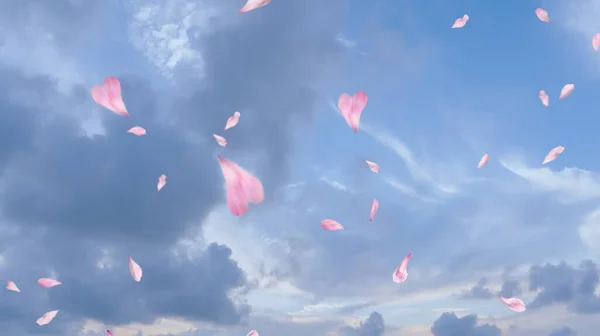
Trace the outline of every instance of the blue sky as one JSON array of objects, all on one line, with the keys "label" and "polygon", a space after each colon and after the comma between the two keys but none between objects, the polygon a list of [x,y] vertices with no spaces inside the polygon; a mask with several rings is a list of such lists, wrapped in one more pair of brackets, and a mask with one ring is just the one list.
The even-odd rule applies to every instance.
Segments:
[{"label": "blue sky", "polygon": [[[600,299],[596,294],[600,271],[596,265],[600,243],[600,169],[594,137],[600,118],[594,109],[600,68],[590,40],[599,31],[600,0],[565,3],[538,1],[430,1],[276,0],[262,8],[240,15],[244,0],[155,0],[109,1],[59,0],[52,4],[42,0],[0,1],[0,97],[4,110],[0,117],[0,267],[7,280],[15,281],[22,292],[0,292],[0,325],[14,335],[104,335],[109,328],[118,336],[235,336],[255,329],[262,335],[554,336],[567,335],[594,336],[599,327]],[[227,210],[217,154],[234,160],[263,180],[266,200],[238,218]],[[88,91],[108,76],[119,77],[131,118],[122,118],[94,103]],[[355,134],[335,108],[339,94],[365,91],[370,98]],[[408,281],[396,285],[390,276],[407,253],[412,252]],[[522,297],[529,309],[523,313],[511,312],[496,295]],[[126,267],[129,254],[145,269],[141,283],[132,282]],[[61,309],[53,323],[41,328],[33,323],[44,311]],[[323,218],[333,218],[346,226],[344,231],[326,232],[318,225]],[[562,144],[567,150],[553,163],[540,164],[549,150]],[[65,284],[51,289],[37,288],[38,277],[55,277]],[[221,128],[232,112],[241,111],[240,124],[225,132]],[[145,126],[149,133],[140,139],[124,132],[133,125]],[[547,10],[553,23],[541,23],[533,13],[538,6]],[[380,210],[373,222],[368,222],[371,199],[380,200]],[[558,101],[562,86],[576,84],[571,97]],[[156,177],[168,174],[168,186],[156,194]],[[465,14],[471,17],[464,28],[450,29],[454,21]],[[544,107],[537,97],[541,88],[550,95],[550,108]],[[218,147],[211,133],[227,137],[227,148]],[[364,160],[378,162],[382,172],[372,174]],[[484,168],[475,168],[484,152],[492,158]]]}]

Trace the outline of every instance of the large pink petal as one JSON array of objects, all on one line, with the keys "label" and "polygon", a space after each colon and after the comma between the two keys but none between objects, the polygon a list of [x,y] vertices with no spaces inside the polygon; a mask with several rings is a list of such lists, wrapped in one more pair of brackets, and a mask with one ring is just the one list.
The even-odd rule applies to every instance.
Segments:
[{"label": "large pink petal", "polygon": [[538,96],[540,100],[544,106],[549,107],[549,97],[545,91],[544,90],[540,90]]},{"label": "large pink petal", "polygon": [[550,23],[551,21],[549,18],[548,12],[545,10],[541,8],[537,8],[535,11],[535,13],[539,20],[543,22]]},{"label": "large pink petal", "polygon": [[265,6],[271,2],[271,0],[248,0],[244,7],[239,10],[240,13],[248,12],[249,11]]},{"label": "large pink petal", "polygon": [[375,173],[379,173],[380,169],[379,165],[377,163],[366,160],[365,160],[370,170]]},{"label": "large pink petal", "polygon": [[487,164],[489,160],[489,153],[488,155],[487,153],[483,155],[478,164],[477,168],[481,168]]},{"label": "large pink petal", "polygon": [[562,146],[557,146],[549,151],[542,164],[545,164],[553,161],[558,158],[558,156],[564,152],[565,148]]},{"label": "large pink petal", "polygon": [[320,224],[323,229],[329,231],[343,230],[344,228],[340,223],[334,220],[330,219],[325,219]]},{"label": "large pink petal", "polygon": [[461,28],[465,26],[469,19],[469,17],[466,13],[463,17],[456,19],[454,23],[451,28]]},{"label": "large pink petal", "polygon": [[510,309],[516,312],[522,312],[526,311],[526,306],[522,300],[518,298],[505,298],[501,295],[499,295],[499,297],[508,307]]},{"label": "large pink petal", "polygon": [[252,330],[245,336],[259,336],[259,334],[256,330]]},{"label": "large pink petal", "polygon": [[218,144],[223,147],[225,147],[227,144],[227,140],[223,137],[216,134],[213,134],[213,136]]},{"label": "large pink petal", "polygon": [[260,204],[264,199],[264,190],[261,181],[253,175],[232,161],[218,155],[217,158],[223,173],[224,178],[226,185],[226,198],[228,206],[232,214],[236,216],[240,216],[244,214],[248,211],[248,203]]},{"label": "large pink petal", "polygon": [[600,47],[600,33],[596,33],[592,39],[592,44],[594,51],[598,51]]},{"label": "large pink petal", "polygon": [[122,116],[129,117],[126,107],[122,99],[120,82],[117,78],[113,77],[107,77],[104,81],[104,86],[93,86],[91,90],[92,97],[96,103]]},{"label": "large pink petal", "polygon": [[356,132],[358,131],[361,115],[368,102],[368,97],[366,93],[362,92],[357,92],[353,97],[345,93],[341,95],[338,101],[338,108],[348,125]]},{"label": "large pink petal", "polygon": [[133,260],[131,256],[129,258],[129,270],[132,277],[136,282],[140,282],[142,278],[143,274],[142,268]]},{"label": "large pink petal", "polygon": [[110,330],[106,330],[106,333],[110,336],[114,336],[114,335]]},{"label": "large pink petal", "polygon": [[224,130],[230,129],[238,124],[240,116],[241,116],[240,112],[238,112],[236,111],[232,116],[227,119],[226,124]]},{"label": "large pink petal", "polygon": [[408,276],[408,272],[407,269],[408,263],[412,257],[412,253],[409,253],[403,260],[399,266],[397,268],[393,274],[393,281],[396,283],[401,283],[407,280]]},{"label": "large pink petal", "polygon": [[38,281],[39,286],[46,288],[51,288],[55,286],[60,285],[63,283],[61,282],[53,279],[47,278],[39,278]]},{"label": "large pink petal", "polygon": [[157,186],[157,191],[160,191],[167,183],[167,176],[164,174],[163,174],[159,176]]},{"label": "large pink petal", "polygon": [[45,313],[39,318],[36,321],[36,323],[40,326],[42,326],[50,323],[56,316],[59,311],[60,310],[53,310],[55,311],[50,311]]},{"label": "large pink petal", "polygon": [[370,221],[374,221],[373,220],[375,216],[378,211],[379,206],[379,202],[377,199],[373,199],[371,204],[370,215]]},{"label": "large pink petal", "polygon": [[143,136],[147,134],[147,131],[142,127],[139,126],[135,126],[131,128],[126,132],[139,136]]},{"label": "large pink petal", "polygon": [[15,282],[8,280],[10,281],[7,281],[6,289],[16,292],[20,292],[20,290],[15,283]]},{"label": "large pink petal", "polygon": [[561,91],[559,99],[563,99],[567,97],[571,94],[574,89],[574,84],[565,84],[561,90]]}]

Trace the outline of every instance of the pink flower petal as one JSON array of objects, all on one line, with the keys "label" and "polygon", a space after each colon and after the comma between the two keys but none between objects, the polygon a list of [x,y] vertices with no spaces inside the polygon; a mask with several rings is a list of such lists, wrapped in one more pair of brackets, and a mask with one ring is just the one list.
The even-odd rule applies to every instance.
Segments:
[{"label": "pink flower petal", "polygon": [[143,136],[147,134],[146,130],[142,127],[138,126],[135,126],[131,128],[127,131],[127,133],[131,133],[138,136]]},{"label": "pink flower petal", "polygon": [[379,206],[379,202],[377,199],[373,199],[371,204],[370,215],[370,221],[374,221],[373,220],[375,216],[378,211]]},{"label": "pink flower petal", "polygon": [[163,174],[159,176],[157,186],[157,191],[160,191],[167,183],[167,176],[164,174]]},{"label": "pink flower petal", "polygon": [[412,257],[412,253],[409,253],[403,260],[393,274],[393,281],[396,283],[401,283],[407,280],[408,274],[407,269],[408,263]]},{"label": "pink flower petal", "polygon": [[16,292],[20,292],[20,290],[14,282],[9,280],[10,281],[7,281],[6,289]]},{"label": "pink flower petal", "polygon": [[358,131],[361,115],[368,102],[368,97],[366,93],[362,92],[358,92],[353,96],[344,93],[340,96],[338,102],[338,108],[348,125],[356,132]]},{"label": "pink flower petal", "polygon": [[106,333],[110,336],[114,336],[114,335],[110,330],[106,330]]},{"label": "pink flower petal", "polygon": [[240,13],[248,12],[249,11],[265,6],[271,2],[271,0],[248,0],[244,7],[239,10]]},{"label": "pink flower petal", "polygon": [[129,117],[126,107],[122,99],[120,82],[117,78],[113,77],[107,77],[104,81],[104,86],[93,86],[91,90],[91,94],[94,101],[98,104],[122,116]]},{"label": "pink flower petal", "polygon": [[542,164],[545,164],[555,160],[558,156],[564,152],[565,148],[562,146],[558,146],[549,151]]},{"label": "pink flower petal", "polygon": [[62,285],[62,282],[53,279],[47,278],[39,278],[38,281],[39,286],[46,288],[51,288],[58,285]]},{"label": "pink flower petal", "polygon": [[224,129],[225,130],[229,129],[237,125],[239,121],[240,116],[241,116],[240,112],[238,112],[236,111],[232,116],[228,118]]},{"label": "pink flower petal", "polygon": [[596,33],[592,39],[592,44],[594,51],[598,51],[600,47],[600,33]]},{"label": "pink flower petal", "polygon": [[549,107],[549,97],[545,91],[544,90],[540,90],[538,95],[540,100],[544,106]]},{"label": "pink flower petal", "polygon": [[343,230],[344,228],[340,223],[334,220],[330,219],[326,219],[322,221],[320,225],[324,230],[329,231]]},{"label": "pink flower petal", "polygon": [[143,274],[142,268],[133,260],[131,256],[129,258],[129,270],[132,277],[136,282],[140,282],[142,278]]},{"label": "pink flower petal", "polygon": [[225,147],[227,144],[227,140],[223,137],[216,134],[213,134],[213,136],[218,144],[223,147]]},{"label": "pink flower petal", "polygon": [[466,13],[463,17],[456,19],[454,23],[451,28],[461,28],[465,26],[469,19],[469,17]]},{"label": "pink flower petal", "polygon": [[223,174],[226,186],[226,200],[231,213],[236,216],[240,216],[248,212],[248,203],[260,204],[264,199],[264,191],[263,186],[260,180],[238,165],[234,162],[225,158],[218,156],[217,158]]},{"label": "pink flower petal", "polygon": [[561,91],[559,99],[563,99],[567,97],[571,94],[574,89],[574,84],[565,84],[561,90]]},{"label": "pink flower petal", "polygon": [[524,303],[521,299],[517,298],[505,298],[499,294],[499,298],[508,306],[508,308],[516,312],[522,312],[526,311],[526,307]]},{"label": "pink flower petal", "polygon": [[378,165],[378,164],[375,163],[367,160],[365,160],[370,170],[375,173],[379,173],[380,169]]},{"label": "pink flower petal", "polygon": [[549,18],[548,12],[545,10],[541,8],[537,8],[535,11],[535,13],[539,20],[543,22],[550,23],[551,21]]},{"label": "pink flower petal", "polygon": [[245,336],[259,336],[259,334],[256,330],[252,330]]},{"label": "pink flower petal", "polygon": [[39,318],[36,321],[36,323],[40,326],[42,326],[50,323],[56,316],[59,311],[60,310],[53,310],[55,311],[50,311],[45,313]]},{"label": "pink flower petal", "polygon": [[489,153],[488,155],[487,153],[483,155],[478,164],[477,168],[481,168],[487,164],[489,160]]}]

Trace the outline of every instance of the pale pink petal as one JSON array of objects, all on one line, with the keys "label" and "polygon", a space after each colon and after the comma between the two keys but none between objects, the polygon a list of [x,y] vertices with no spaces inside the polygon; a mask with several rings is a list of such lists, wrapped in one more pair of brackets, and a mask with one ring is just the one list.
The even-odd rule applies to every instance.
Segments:
[{"label": "pale pink petal", "polygon": [[378,211],[379,206],[379,202],[377,199],[373,199],[371,204],[370,215],[370,221],[374,221],[373,220],[375,216]]},{"label": "pale pink petal", "polygon": [[600,33],[596,33],[592,39],[592,44],[594,51],[598,51],[600,47]]},{"label": "pale pink petal", "polygon": [[143,136],[147,134],[147,131],[142,127],[139,126],[135,126],[131,128],[127,131],[127,133],[131,133],[138,136]]},{"label": "pale pink petal", "polygon": [[248,12],[249,11],[265,6],[271,2],[271,0],[248,0],[244,7],[239,10],[240,13]]},{"label": "pale pink petal", "polygon": [[164,174],[163,174],[159,176],[157,186],[157,191],[160,191],[167,183],[167,176]]},{"label": "pale pink petal", "polygon": [[526,307],[524,303],[521,299],[517,298],[505,298],[501,295],[499,295],[499,297],[508,307],[510,309],[516,312],[522,312],[526,311]]},{"label": "pale pink petal", "polygon": [[230,129],[238,124],[240,116],[241,116],[240,112],[238,112],[236,111],[232,116],[227,119],[226,124],[224,130]]},{"label": "pale pink petal", "polygon": [[483,155],[478,164],[477,168],[481,168],[487,164],[489,160],[489,153],[488,155],[487,153]]},{"label": "pale pink petal", "polygon": [[47,278],[39,278],[38,281],[39,286],[46,288],[51,288],[58,285],[62,285],[62,282],[53,279]]},{"label": "pale pink petal", "polygon": [[549,151],[542,164],[545,164],[555,160],[558,156],[564,152],[565,148],[562,146],[558,146]]},{"label": "pale pink petal", "polygon": [[375,173],[379,173],[380,169],[378,165],[378,164],[375,163],[367,160],[365,160],[370,170]]},{"label": "pale pink petal", "polygon": [[129,117],[126,107],[122,99],[120,82],[117,78],[113,77],[107,77],[104,81],[104,86],[93,86],[91,90],[91,94],[94,101],[98,104],[122,116]]},{"label": "pale pink petal", "polygon": [[563,99],[567,97],[571,94],[574,89],[574,84],[565,84],[561,90],[561,91],[559,99]]},{"label": "pale pink petal", "polygon": [[36,321],[36,323],[40,326],[42,326],[50,323],[56,316],[59,311],[60,310],[53,310],[55,311],[50,311],[45,313],[39,318]]},{"label": "pale pink petal", "polygon": [[343,230],[344,228],[340,223],[334,220],[330,219],[325,219],[320,224],[323,229],[329,231]]},{"label": "pale pink petal", "polygon": [[549,18],[548,12],[545,10],[541,8],[537,8],[535,11],[536,16],[537,16],[540,21],[550,23],[551,21]]},{"label": "pale pink petal", "polygon": [[256,330],[252,330],[245,336],[259,336],[259,334]]},{"label": "pale pink petal", "polygon": [[223,137],[216,134],[213,134],[213,136],[218,144],[223,147],[225,147],[227,144],[227,140]]},{"label": "pale pink petal", "polygon": [[451,28],[461,28],[465,26],[469,19],[469,17],[466,13],[463,17],[456,19],[454,23]]},{"label": "pale pink petal", "polygon": [[540,100],[544,106],[549,107],[549,97],[545,91],[544,90],[540,90],[538,95]]},{"label": "pale pink petal", "polygon": [[412,253],[409,253],[403,260],[393,274],[393,281],[396,283],[401,283],[407,280],[408,274],[407,269],[408,263],[412,257]]},{"label": "pale pink petal", "polygon": [[114,335],[110,330],[106,330],[106,333],[110,336],[114,336]]},{"label": "pale pink petal", "polygon": [[341,95],[338,101],[338,108],[348,125],[356,132],[358,131],[361,115],[368,102],[368,97],[366,93],[362,92],[357,92],[353,97],[345,93]]},{"label": "pale pink petal", "polygon": [[13,281],[7,281],[6,289],[16,292],[20,292],[20,290],[17,286]]},{"label": "pale pink petal", "polygon": [[234,162],[225,158],[218,156],[217,158],[223,174],[226,186],[226,200],[231,213],[236,216],[240,216],[248,212],[248,203],[260,204],[264,199],[264,191],[263,186],[260,180],[238,165]]},{"label": "pale pink petal", "polygon": [[140,282],[142,278],[143,274],[142,268],[133,260],[131,256],[129,258],[129,270],[132,277],[136,282]]}]

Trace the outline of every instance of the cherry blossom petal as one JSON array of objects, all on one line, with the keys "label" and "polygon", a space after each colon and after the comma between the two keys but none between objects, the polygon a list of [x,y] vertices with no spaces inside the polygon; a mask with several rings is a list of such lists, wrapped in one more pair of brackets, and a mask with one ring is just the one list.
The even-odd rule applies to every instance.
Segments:
[{"label": "cherry blossom petal", "polygon": [[327,231],[331,231],[344,230],[344,227],[338,222],[334,220],[330,219],[324,219],[320,224],[323,229]]},{"label": "cherry blossom petal", "polygon": [[378,165],[374,162],[373,162],[366,160],[365,160],[370,170],[375,173],[379,173],[380,169]]},{"label": "cherry blossom petal", "polygon": [[45,313],[39,318],[36,321],[36,323],[40,326],[46,325],[50,323],[56,316],[59,311],[60,310],[53,310],[55,311],[50,311]]},{"label": "cherry blossom petal", "polygon": [[58,285],[62,285],[62,282],[53,279],[47,278],[39,278],[38,281],[39,286],[46,288],[51,288]]},{"label": "cherry blossom petal", "polygon": [[535,11],[535,13],[538,19],[543,22],[550,23],[551,21],[549,18],[549,16],[547,11],[541,8],[537,8]]},{"label": "cherry blossom petal", "polygon": [[338,102],[338,108],[347,123],[355,132],[359,132],[358,131],[361,115],[368,102],[368,97],[366,93],[362,92],[358,92],[353,96],[344,93],[340,96]]},{"label": "cherry blossom petal", "polygon": [[379,202],[377,199],[373,199],[371,204],[370,215],[370,221],[374,221],[373,220],[375,216],[378,211],[379,206]]},{"label": "cherry blossom petal", "polygon": [[489,153],[488,155],[487,153],[483,155],[478,164],[477,168],[481,168],[487,164],[489,160]]},{"label": "cherry blossom petal", "polygon": [[231,213],[236,216],[241,216],[247,212],[249,203],[260,204],[264,199],[264,191],[263,186],[260,180],[238,165],[234,162],[225,158],[218,156],[217,158],[223,174],[226,186],[226,200]]},{"label": "cherry blossom petal", "polygon": [[224,129],[225,130],[229,129],[237,125],[239,121],[240,116],[241,116],[240,112],[238,112],[236,111],[232,116],[228,118]]},{"label": "cherry blossom petal", "polygon": [[412,257],[412,253],[409,253],[403,260],[393,274],[393,281],[396,283],[401,283],[407,280],[408,276],[408,272],[407,269],[408,263]]},{"label": "cherry blossom petal", "polygon": [[259,336],[259,334],[256,330],[252,330],[245,336]]},{"label": "cherry blossom petal", "polygon": [[248,0],[244,7],[239,10],[240,13],[244,13],[261,7],[265,6],[271,2],[271,0]]},{"label": "cherry blossom petal", "polygon": [[223,137],[216,134],[213,134],[213,136],[218,144],[223,147],[225,147],[227,144],[227,140]]},{"label": "cherry blossom petal", "polygon": [[163,174],[159,176],[157,186],[157,191],[160,191],[167,183],[167,176],[164,174]]},{"label": "cherry blossom petal", "polygon": [[131,128],[126,132],[139,136],[143,136],[147,134],[147,131],[142,127],[139,126],[135,126]]},{"label": "cherry blossom petal", "polygon": [[129,270],[132,277],[136,282],[140,282],[142,278],[143,274],[142,268],[133,260],[131,256],[129,258]]},{"label": "cherry blossom petal", "polygon": [[510,309],[516,312],[522,312],[526,311],[526,307],[524,303],[521,299],[517,298],[505,298],[501,295],[499,295],[499,297],[508,307]]},{"label": "cherry blossom petal", "polygon": [[16,292],[20,292],[20,290],[15,283],[15,282],[8,280],[10,281],[7,281],[6,289]]},{"label": "cherry blossom petal", "polygon": [[106,330],[106,333],[110,336],[114,336],[114,335],[110,330]]},{"label": "cherry blossom petal", "polygon": [[541,164],[545,164],[554,161],[558,156],[564,152],[565,148],[562,146],[558,146],[550,150],[550,151],[544,159],[543,163]]},{"label": "cherry blossom petal", "polygon": [[594,51],[598,51],[600,47],[600,33],[596,33],[592,39],[592,44]]},{"label": "cherry blossom petal", "polygon": [[91,90],[91,94],[94,101],[98,104],[122,116],[129,117],[126,107],[122,99],[121,88],[119,80],[115,77],[107,77],[104,81],[104,86],[93,86]]},{"label": "cherry blossom petal", "polygon": [[563,99],[567,97],[571,94],[574,89],[574,84],[565,84],[561,90],[561,91],[559,99]]},{"label": "cherry blossom petal", "polygon": [[463,17],[456,19],[454,23],[451,28],[461,28],[465,26],[469,19],[469,17],[466,13]]},{"label": "cherry blossom petal", "polygon": [[544,106],[549,107],[549,97],[545,91],[544,90],[540,90],[538,95],[540,100]]}]

